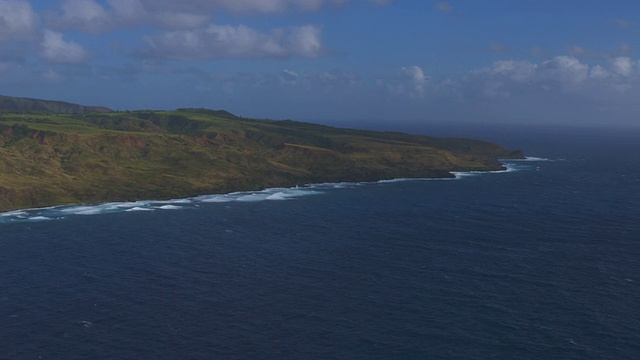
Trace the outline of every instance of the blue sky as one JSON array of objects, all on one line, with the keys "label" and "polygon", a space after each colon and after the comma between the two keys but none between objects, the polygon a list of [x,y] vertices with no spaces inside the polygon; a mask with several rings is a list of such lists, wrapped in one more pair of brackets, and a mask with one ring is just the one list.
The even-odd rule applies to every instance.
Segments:
[{"label": "blue sky", "polygon": [[180,107],[202,107],[228,110],[242,116],[332,122],[348,121],[427,122],[495,122],[592,125],[640,125],[640,16],[640,6],[636,1],[547,0],[183,0],[0,0],[0,95],[53,99],[110,107],[114,109],[172,109]]}]

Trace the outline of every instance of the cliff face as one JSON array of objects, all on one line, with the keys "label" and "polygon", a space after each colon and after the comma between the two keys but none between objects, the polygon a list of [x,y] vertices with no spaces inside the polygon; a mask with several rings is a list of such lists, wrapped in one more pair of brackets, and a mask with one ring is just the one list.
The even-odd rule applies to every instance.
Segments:
[{"label": "cliff face", "polygon": [[493,170],[501,168],[498,158],[522,157],[522,153],[512,152],[492,143],[463,139],[442,139],[397,133],[386,133],[345,129],[288,121],[248,120],[227,113],[204,110],[179,110],[164,112],[141,111],[124,113],[56,114],[0,114],[0,211],[19,208],[45,206],[70,203],[169,198],[319,182],[340,181],[364,181],[403,177],[451,177],[450,171],[471,170]]}]

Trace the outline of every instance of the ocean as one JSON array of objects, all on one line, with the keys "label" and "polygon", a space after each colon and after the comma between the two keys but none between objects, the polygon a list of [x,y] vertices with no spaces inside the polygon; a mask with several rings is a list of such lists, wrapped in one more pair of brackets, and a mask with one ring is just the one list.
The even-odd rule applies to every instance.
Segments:
[{"label": "ocean", "polygon": [[[406,179],[368,183],[337,183],[163,201],[98,204],[17,211],[0,214],[0,359],[640,359],[640,131],[625,129],[577,129],[556,127],[430,129],[440,135],[462,135],[494,141],[526,152],[528,161],[505,161],[506,172],[460,173],[452,180]],[[408,129],[419,134],[429,129]]]}]

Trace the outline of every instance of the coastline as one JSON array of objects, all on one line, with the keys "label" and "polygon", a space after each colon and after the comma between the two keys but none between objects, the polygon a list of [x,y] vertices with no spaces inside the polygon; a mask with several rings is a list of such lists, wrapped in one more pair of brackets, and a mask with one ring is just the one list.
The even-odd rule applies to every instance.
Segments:
[{"label": "coastline", "polygon": [[351,181],[307,183],[303,185],[279,186],[260,189],[238,190],[222,193],[205,194],[167,199],[142,199],[130,201],[116,201],[72,203],[38,207],[14,209],[0,212],[0,224],[9,224],[61,220],[69,216],[84,216],[123,212],[167,210],[178,210],[185,209],[190,206],[197,206],[201,203],[245,202],[274,201],[285,201],[302,197],[321,194],[325,191],[336,189],[414,181],[428,181],[459,180],[470,176],[513,172],[518,170],[502,162],[503,161],[537,161],[539,160],[516,159],[501,159],[502,170],[470,171],[457,171],[447,172],[451,176],[429,177],[403,177],[366,181]]}]

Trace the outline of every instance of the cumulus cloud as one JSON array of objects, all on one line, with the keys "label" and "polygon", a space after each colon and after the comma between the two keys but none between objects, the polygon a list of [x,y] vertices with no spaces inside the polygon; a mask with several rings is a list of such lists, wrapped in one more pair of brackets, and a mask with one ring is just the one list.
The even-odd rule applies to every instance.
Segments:
[{"label": "cumulus cloud", "polygon": [[408,98],[423,98],[426,92],[427,78],[422,69],[418,66],[414,65],[400,68],[398,76],[388,80],[378,79],[378,84],[386,86],[387,90],[393,95]]},{"label": "cumulus cloud", "polygon": [[632,58],[626,57],[618,57],[611,60],[611,65],[614,72],[625,77],[630,76],[634,71],[638,64],[631,59]]},{"label": "cumulus cloud", "polygon": [[[351,0],[183,0],[179,1],[169,0],[107,0],[106,5],[96,0],[63,0],[57,13],[49,16],[49,27],[60,30],[77,29],[94,34],[100,33],[124,26],[137,27],[144,25],[150,25],[159,27],[163,29],[188,29],[200,27],[205,23],[211,20],[215,12],[227,11],[239,14],[248,13],[271,14],[284,12],[291,9],[302,11],[316,11],[328,5],[342,5]],[[379,5],[389,4],[392,0],[367,0],[368,2]]]},{"label": "cumulus cloud", "polygon": [[342,72],[330,72],[324,71],[320,72],[314,71],[297,71],[285,69],[277,76],[277,82],[281,85],[293,86],[297,87],[302,86],[308,89],[322,90],[325,91],[341,88],[343,89],[352,87],[358,85],[360,81],[360,78],[354,74]]},{"label": "cumulus cloud", "polygon": [[59,13],[49,17],[49,25],[53,28],[61,30],[78,29],[93,34],[97,34],[121,27],[137,27],[145,25],[151,25],[166,29],[188,29],[200,26],[211,18],[210,12],[183,12],[160,7],[149,9],[148,5],[142,0],[107,0],[108,6],[104,6],[96,0],[64,0],[61,4]]},{"label": "cumulus cloud", "polygon": [[41,57],[51,62],[72,64],[84,62],[88,58],[88,54],[81,45],[74,42],[65,41],[60,33],[49,30],[45,30],[41,44]]},{"label": "cumulus cloud", "polygon": [[409,93],[415,96],[420,97],[424,95],[425,88],[426,78],[421,68],[414,65],[415,66],[403,67],[401,70],[402,74],[406,76],[408,80],[409,88]]},{"label": "cumulus cloud", "polygon": [[18,0],[2,0],[0,3],[0,42],[16,40],[26,40],[32,38],[36,32],[37,22],[37,17],[28,1]]},{"label": "cumulus cloud", "polygon": [[285,29],[275,29],[268,33],[264,33],[243,25],[236,26],[212,24],[205,28],[192,30],[186,30],[167,32],[158,36],[149,36],[145,38],[148,47],[142,55],[160,58],[173,59],[206,59],[230,57],[235,58],[281,58],[294,56],[315,57],[321,55],[323,48],[319,28],[310,25]]},{"label": "cumulus cloud", "polygon": [[[454,87],[458,93],[463,94],[463,98],[470,102],[483,100],[496,101],[517,98],[524,101],[541,97],[552,99],[561,99],[566,97],[590,99],[594,102],[635,102],[636,96],[640,95],[640,63],[636,60],[626,57],[613,58],[604,64],[598,64],[591,66],[571,56],[559,56],[538,63],[526,61],[498,61],[487,67],[473,71],[461,78],[454,81]],[[585,105],[590,104],[585,100]]]},{"label": "cumulus cloud", "polygon": [[[470,120],[497,121],[521,119],[525,121],[575,123],[607,120],[625,122],[635,121],[638,108],[637,100],[640,96],[640,61],[629,57],[618,57],[604,60],[599,64],[586,63],[573,56],[556,56],[542,61],[516,60],[497,61],[489,66],[469,71],[459,77],[430,79],[412,67],[402,68],[402,78],[377,79],[378,84],[386,87],[395,98],[399,96],[413,100],[405,103],[409,115],[417,113],[463,118]],[[421,97],[412,94],[424,94]]]},{"label": "cumulus cloud", "polygon": [[291,7],[296,7],[301,10],[307,10],[305,11],[315,10],[321,7],[325,2],[321,0],[299,0],[295,1],[289,0],[263,0],[259,1],[255,0],[218,0],[216,1],[211,1],[209,6],[213,6],[236,12],[249,12],[272,13],[282,12]]}]

